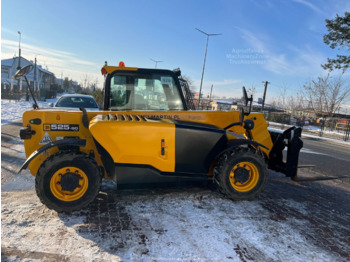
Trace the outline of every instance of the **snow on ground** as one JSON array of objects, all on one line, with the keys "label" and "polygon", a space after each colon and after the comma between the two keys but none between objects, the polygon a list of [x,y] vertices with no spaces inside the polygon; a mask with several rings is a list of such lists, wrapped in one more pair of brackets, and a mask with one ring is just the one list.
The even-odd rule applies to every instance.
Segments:
[{"label": "snow on ground", "polygon": [[[44,258],[53,260],[72,261],[249,261],[341,261],[333,254],[319,246],[298,229],[309,227],[309,222],[304,219],[296,219],[293,214],[285,220],[273,220],[269,210],[265,208],[263,200],[251,201],[232,201],[215,192],[202,188],[179,189],[140,191],[135,190],[116,192],[103,192],[90,208],[70,214],[58,214],[42,205],[35,195],[34,191],[3,192],[4,199],[2,209],[4,229],[1,236],[4,241],[4,249],[19,251],[15,255],[33,259],[34,254],[39,254]],[[309,214],[307,203],[282,200],[283,204],[288,204],[292,212]],[[7,258],[11,261],[29,261],[12,259]]]},{"label": "snow on ground", "polygon": [[[151,228],[160,228],[167,233],[159,234],[152,234],[147,247],[151,257],[161,260],[200,261],[206,260],[211,261],[222,261],[226,260],[241,261],[238,256],[233,256],[233,250],[249,250],[250,256],[242,257],[242,261],[249,260],[281,261],[286,258],[293,258],[294,261],[313,260],[313,259],[326,261],[333,258],[329,254],[305,241],[305,237],[294,230],[295,226],[300,226],[305,221],[288,221],[283,223],[270,220],[268,212],[257,202],[232,202],[222,198],[215,198],[211,192],[198,194],[185,192],[182,196],[174,193],[143,203],[141,197],[126,208],[134,223],[140,224],[145,223]],[[129,261],[140,258],[132,248],[124,257]],[[155,216],[153,212],[157,212],[157,207],[161,209],[161,216]],[[301,250],[299,254],[294,254],[297,249]],[[291,248],[286,249],[287,242]]]},{"label": "snow on ground", "polygon": [[[30,101],[24,101],[26,100],[22,99],[19,101],[15,100],[1,99],[1,125],[6,124],[14,120],[22,118],[23,113],[28,110],[33,110],[32,106],[33,102],[30,98]],[[59,97],[52,99],[47,99],[45,102],[41,101],[37,101],[39,108],[47,108],[50,106],[48,105],[51,101],[52,103],[56,102]]]},{"label": "snow on ground", "polygon": [[[268,121],[269,124],[274,126],[283,127],[285,129],[287,129],[293,126],[293,125],[284,124],[275,122]],[[307,126],[303,126],[303,130],[311,130],[320,131],[320,128],[316,126],[309,125]],[[323,132],[337,133],[339,132],[333,131],[327,131],[329,130]]]},{"label": "snow on ground", "polygon": [[[343,141],[344,133],[340,133],[337,131],[328,131],[328,130],[323,132],[324,135],[328,135],[333,136],[339,138],[339,139],[330,138],[326,137],[320,137],[318,134],[320,131],[319,127],[313,126],[304,126],[303,128],[302,137],[318,138],[316,139],[321,140],[332,142],[334,142],[346,145],[350,145],[350,141]],[[274,122],[268,122],[269,128],[268,128],[270,131],[281,132],[293,126]],[[272,127],[269,126],[274,126]],[[277,128],[282,128],[280,129]]]},{"label": "snow on ground", "polygon": [[331,142],[334,142],[346,145],[350,145],[350,141],[344,141],[342,140],[329,138],[316,136],[315,135],[303,133],[302,136],[302,137],[306,137],[317,138],[317,139]]}]

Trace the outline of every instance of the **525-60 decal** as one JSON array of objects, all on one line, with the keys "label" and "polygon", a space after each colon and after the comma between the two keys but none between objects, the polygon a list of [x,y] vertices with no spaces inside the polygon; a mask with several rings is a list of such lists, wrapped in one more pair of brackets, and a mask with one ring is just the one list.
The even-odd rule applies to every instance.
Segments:
[{"label": "525-60 decal", "polygon": [[77,124],[43,124],[43,127],[44,131],[69,131],[78,132],[79,130],[79,125]]}]

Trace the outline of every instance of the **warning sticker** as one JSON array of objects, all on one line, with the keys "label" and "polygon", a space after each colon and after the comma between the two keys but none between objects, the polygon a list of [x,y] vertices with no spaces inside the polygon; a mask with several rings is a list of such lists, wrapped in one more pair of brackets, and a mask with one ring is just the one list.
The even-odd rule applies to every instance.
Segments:
[{"label": "warning sticker", "polygon": [[44,145],[52,142],[52,140],[48,133],[46,131],[45,133],[39,144]]}]

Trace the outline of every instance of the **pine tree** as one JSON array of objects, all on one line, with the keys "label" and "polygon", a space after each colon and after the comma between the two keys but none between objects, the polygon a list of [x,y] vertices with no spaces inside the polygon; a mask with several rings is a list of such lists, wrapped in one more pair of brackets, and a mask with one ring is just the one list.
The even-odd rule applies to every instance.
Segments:
[{"label": "pine tree", "polygon": [[[332,20],[326,19],[326,26],[329,33],[324,36],[323,41],[333,49],[337,48],[339,50],[346,49],[346,51],[350,51],[350,13],[346,11],[343,17],[336,15],[336,18]],[[350,65],[350,56],[346,55],[337,55],[337,58],[328,58],[328,63],[321,66],[325,69],[331,71],[334,69],[343,69],[344,73]]]}]

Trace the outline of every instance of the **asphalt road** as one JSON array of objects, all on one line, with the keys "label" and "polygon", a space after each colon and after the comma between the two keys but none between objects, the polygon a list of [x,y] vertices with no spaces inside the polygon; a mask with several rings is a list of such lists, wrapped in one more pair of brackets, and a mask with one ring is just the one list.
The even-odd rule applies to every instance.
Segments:
[{"label": "asphalt road", "polygon": [[299,159],[299,165],[305,165],[307,164],[316,165],[310,169],[324,175],[334,177],[349,177],[343,181],[350,183],[350,145],[341,144],[319,139],[317,138],[305,137],[303,138],[304,146],[301,151]]}]

